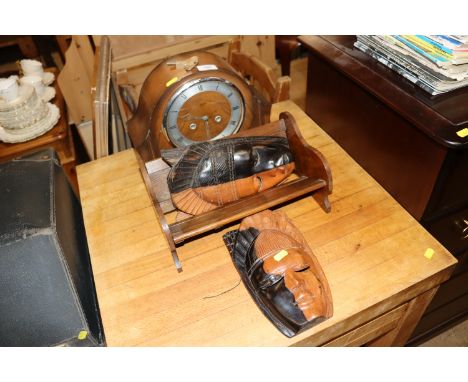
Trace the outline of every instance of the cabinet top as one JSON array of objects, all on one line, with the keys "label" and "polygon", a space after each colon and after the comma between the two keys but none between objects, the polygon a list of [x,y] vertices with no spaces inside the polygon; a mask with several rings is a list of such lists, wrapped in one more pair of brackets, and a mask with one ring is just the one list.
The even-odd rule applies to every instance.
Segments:
[{"label": "cabinet top", "polygon": [[346,36],[302,36],[298,38],[309,51],[311,55],[322,59],[372,94],[416,126],[431,138],[446,146],[457,148],[468,148],[468,136],[460,136],[456,133],[468,127],[468,86],[445,94],[432,96],[405,78],[354,47],[356,36],[352,35]]}]

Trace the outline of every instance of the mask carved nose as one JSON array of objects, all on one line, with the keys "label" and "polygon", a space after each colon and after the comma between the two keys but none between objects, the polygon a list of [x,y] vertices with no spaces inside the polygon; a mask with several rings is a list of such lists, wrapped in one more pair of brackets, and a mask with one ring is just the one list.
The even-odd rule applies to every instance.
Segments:
[{"label": "mask carved nose", "polygon": [[279,166],[285,165],[291,163],[291,161],[289,155],[287,153],[283,153],[280,158],[277,160],[276,165]]},{"label": "mask carved nose", "polygon": [[288,280],[288,283],[291,288],[292,289],[294,289],[301,285],[301,281],[297,276],[296,278],[296,273],[294,270],[290,269],[289,269],[285,271],[285,276]]},{"label": "mask carved nose", "polygon": [[258,187],[258,191],[262,191],[263,185],[263,180],[260,176],[256,176],[255,178],[257,187]]}]

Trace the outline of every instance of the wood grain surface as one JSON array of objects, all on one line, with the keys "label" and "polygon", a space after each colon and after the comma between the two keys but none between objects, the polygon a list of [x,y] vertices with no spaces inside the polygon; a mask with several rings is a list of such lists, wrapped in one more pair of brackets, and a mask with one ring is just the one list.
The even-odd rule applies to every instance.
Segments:
[{"label": "wood grain surface", "polygon": [[[84,217],[98,297],[108,346],[262,346],[321,345],[333,341],[356,330],[369,341],[377,337],[366,334],[365,325],[403,305],[433,288],[448,278],[456,260],[379,185],[298,107],[291,100],[274,105],[271,118],[276,121],[280,112],[288,111],[292,113],[308,143],[320,150],[329,162],[334,181],[333,192],[330,196],[331,212],[326,214],[312,197],[302,198],[281,208],[301,231],[321,265],[329,283],[334,303],[334,317],[290,339],[284,336],[263,316],[242,284],[222,240],[222,234],[239,226],[235,224],[187,243],[178,249],[185,271],[177,274],[168,246],[158,225],[154,210],[140,174],[134,151],[128,150],[79,166],[78,175]],[[406,330],[404,321],[398,322],[408,316],[408,305],[386,316],[392,319],[382,321],[389,330],[396,327]],[[384,335],[380,325],[367,324],[375,334]],[[431,259],[424,256],[427,247],[435,252]]]}]

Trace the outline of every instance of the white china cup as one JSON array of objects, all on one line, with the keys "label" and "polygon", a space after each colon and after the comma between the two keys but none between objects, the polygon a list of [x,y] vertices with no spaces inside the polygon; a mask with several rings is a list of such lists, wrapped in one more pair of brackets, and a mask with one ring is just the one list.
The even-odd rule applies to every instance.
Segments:
[{"label": "white china cup", "polygon": [[18,97],[18,89],[19,89],[17,80],[18,76],[11,76],[8,78],[0,78],[0,98],[2,98],[7,101],[12,101]]},{"label": "white china cup", "polygon": [[37,75],[27,75],[29,76],[25,76],[20,79],[20,83],[23,85],[31,85],[35,88],[36,92],[40,97],[44,94],[45,88],[41,77]]},{"label": "white china cup", "polygon": [[44,72],[42,63],[40,61],[29,59],[24,59],[20,61],[21,68],[24,75],[25,76],[39,76],[42,78]]}]

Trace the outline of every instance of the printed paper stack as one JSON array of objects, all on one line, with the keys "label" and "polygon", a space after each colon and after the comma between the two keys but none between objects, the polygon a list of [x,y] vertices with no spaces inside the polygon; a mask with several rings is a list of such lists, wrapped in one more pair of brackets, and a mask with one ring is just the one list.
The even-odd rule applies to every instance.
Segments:
[{"label": "printed paper stack", "polygon": [[442,94],[468,85],[468,36],[461,35],[363,35],[358,35],[354,46],[400,74],[432,95]]}]

